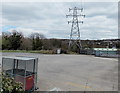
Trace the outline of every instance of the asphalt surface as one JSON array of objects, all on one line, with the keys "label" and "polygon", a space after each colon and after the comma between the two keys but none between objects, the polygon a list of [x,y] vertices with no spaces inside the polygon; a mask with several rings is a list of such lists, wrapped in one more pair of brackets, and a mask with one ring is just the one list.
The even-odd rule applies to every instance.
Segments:
[{"label": "asphalt surface", "polygon": [[118,90],[118,59],[116,58],[108,58],[96,57],[89,55],[63,55],[65,54],[59,55],[46,55],[42,54],[24,53],[4,53],[1,55],[6,56],[26,56],[37,57],[39,58],[38,73],[38,83],[39,91],[60,90],[58,91],[114,91]]}]

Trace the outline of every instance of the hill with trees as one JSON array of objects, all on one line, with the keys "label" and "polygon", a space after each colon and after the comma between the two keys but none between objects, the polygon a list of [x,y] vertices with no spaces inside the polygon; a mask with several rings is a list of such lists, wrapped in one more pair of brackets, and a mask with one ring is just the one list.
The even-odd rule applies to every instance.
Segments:
[{"label": "hill with trees", "polygon": [[[54,51],[59,48],[60,49],[61,49],[63,53],[67,53],[68,49],[69,39],[57,39],[53,38],[51,39],[47,39],[43,34],[37,33],[31,33],[31,35],[27,37],[25,37],[22,33],[15,31],[14,31],[10,33],[6,32],[3,32],[2,35],[2,50],[28,50],[26,51],[35,50],[33,51],[38,50],[36,51],[43,50],[50,50]],[[115,47],[113,48],[120,48],[120,43],[119,45],[120,39],[107,39],[105,40],[81,40],[81,42],[83,49],[87,48],[91,49],[89,48],[107,48],[107,47],[111,48]],[[75,46],[73,47],[72,47],[71,51],[73,52],[77,52],[78,48]]]}]

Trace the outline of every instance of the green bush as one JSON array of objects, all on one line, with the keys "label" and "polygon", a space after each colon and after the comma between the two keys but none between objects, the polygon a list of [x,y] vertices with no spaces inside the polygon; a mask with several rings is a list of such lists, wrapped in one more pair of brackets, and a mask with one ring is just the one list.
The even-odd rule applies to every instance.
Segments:
[{"label": "green bush", "polygon": [[1,88],[0,93],[17,93],[21,92],[19,93],[23,92],[22,83],[18,82],[15,81],[15,80],[4,73],[2,73],[0,77],[1,79],[2,85],[1,83],[1,87],[0,90]]}]

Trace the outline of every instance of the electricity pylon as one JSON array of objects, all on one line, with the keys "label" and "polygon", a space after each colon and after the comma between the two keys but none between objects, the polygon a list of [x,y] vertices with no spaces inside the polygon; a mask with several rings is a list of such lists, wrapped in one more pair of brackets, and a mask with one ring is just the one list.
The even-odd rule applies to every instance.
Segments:
[{"label": "electricity pylon", "polygon": [[[73,11],[72,12],[72,14],[66,15],[66,17],[70,17],[71,16],[72,17],[72,21],[68,21],[68,25],[70,23],[72,23],[71,31],[70,35],[69,46],[68,45],[69,51],[73,45],[76,45],[79,49],[79,53],[82,48],[80,37],[80,32],[79,23],[82,23],[83,25],[83,21],[81,21],[82,17],[84,17],[86,16],[82,14],[83,8],[79,8],[75,7],[74,8],[70,9],[72,8],[69,8],[69,12]],[[78,14],[78,10],[80,13],[81,14]],[[78,20],[78,18],[79,18],[79,19]],[[79,22],[79,20],[80,20],[80,21]]]}]

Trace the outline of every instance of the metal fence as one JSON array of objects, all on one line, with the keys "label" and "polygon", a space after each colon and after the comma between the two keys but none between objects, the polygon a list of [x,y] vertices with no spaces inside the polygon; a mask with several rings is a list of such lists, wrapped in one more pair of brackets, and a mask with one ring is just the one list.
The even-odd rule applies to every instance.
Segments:
[{"label": "metal fence", "polygon": [[24,90],[35,90],[35,89],[37,86],[37,71],[38,67],[37,69],[38,64],[38,60],[37,58],[21,57],[3,57],[2,60],[2,71],[6,73],[11,77],[14,78],[15,81],[20,82],[24,85],[23,86]]}]

